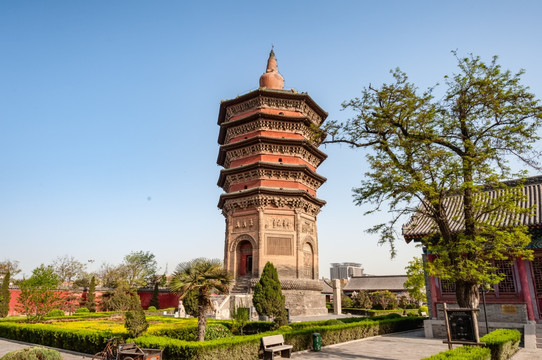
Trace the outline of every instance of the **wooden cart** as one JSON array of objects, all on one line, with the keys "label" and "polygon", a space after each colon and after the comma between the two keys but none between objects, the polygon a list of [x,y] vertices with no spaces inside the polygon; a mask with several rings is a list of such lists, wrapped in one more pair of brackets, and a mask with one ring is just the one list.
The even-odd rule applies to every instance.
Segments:
[{"label": "wooden cart", "polygon": [[139,347],[134,343],[125,344],[119,345],[117,355],[117,360],[161,360],[162,354],[162,349],[143,349]]}]

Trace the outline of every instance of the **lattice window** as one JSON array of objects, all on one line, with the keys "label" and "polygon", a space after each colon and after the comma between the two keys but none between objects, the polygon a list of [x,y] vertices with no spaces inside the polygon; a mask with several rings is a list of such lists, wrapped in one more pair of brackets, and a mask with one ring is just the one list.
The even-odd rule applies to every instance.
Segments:
[{"label": "lattice window", "polygon": [[498,287],[499,293],[516,293],[516,289],[514,275],[513,267],[511,263],[507,261],[495,261],[495,265],[499,274],[505,274],[505,278],[497,285]]},{"label": "lattice window", "polygon": [[456,286],[455,282],[440,279],[442,292],[444,294],[455,294],[456,290]]},{"label": "lattice window", "polygon": [[542,257],[535,257],[532,263],[532,265],[533,277],[536,289],[537,294],[542,294]]}]

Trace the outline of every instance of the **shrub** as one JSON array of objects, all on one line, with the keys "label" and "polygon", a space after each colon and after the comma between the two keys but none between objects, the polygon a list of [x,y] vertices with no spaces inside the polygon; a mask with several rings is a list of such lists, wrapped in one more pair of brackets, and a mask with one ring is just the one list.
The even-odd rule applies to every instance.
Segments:
[{"label": "shrub", "polygon": [[149,305],[155,308],[155,309],[159,309],[160,308],[159,295],[159,285],[157,281],[154,285],[153,293]]},{"label": "shrub", "polygon": [[493,360],[510,359],[514,353],[518,351],[521,338],[521,334],[518,330],[512,329],[498,329],[484,336],[480,340],[481,342],[485,342],[487,347],[491,350],[491,357]]},{"label": "shrub", "polygon": [[342,291],[341,298],[341,308],[351,308],[353,304],[352,299],[347,295],[343,292]]},{"label": "shrub", "polygon": [[9,306],[11,298],[11,295],[9,289],[10,276],[10,272],[8,271],[7,271],[4,276],[0,290],[0,318],[5,317],[8,315],[9,311]]},{"label": "shrub", "polygon": [[206,328],[205,335],[205,339],[208,340],[212,340],[225,338],[233,336],[232,332],[225,326],[221,324],[209,324]]},{"label": "shrub", "polygon": [[343,324],[343,322],[337,319],[330,319],[324,322],[325,325],[332,325]]},{"label": "shrub", "polygon": [[435,355],[422,359],[423,360],[491,360],[491,353],[490,349],[482,347],[463,346],[458,348],[439,353]]},{"label": "shrub", "polygon": [[125,319],[125,327],[128,331],[131,337],[137,337],[141,335],[148,329],[149,325],[146,319],[144,311],[140,308],[136,310],[130,310],[126,312]]},{"label": "shrub", "polygon": [[249,315],[250,309],[245,307],[236,307],[234,304],[234,308],[232,314],[232,320],[233,318],[232,326],[232,330],[236,333],[240,333],[242,336],[244,333],[244,328],[249,320]]},{"label": "shrub", "polygon": [[156,311],[157,310],[155,306],[149,306],[147,310],[150,311]]},{"label": "shrub", "polygon": [[62,360],[62,356],[58,351],[41,347],[32,347],[10,352],[3,356],[0,360]]},{"label": "shrub", "polygon": [[64,316],[65,314],[63,310],[57,309],[53,309],[46,315],[49,317],[55,317]]},{"label": "shrub", "polygon": [[82,307],[78,308],[75,312],[75,314],[81,314],[88,313],[90,312],[88,308],[84,307]]},{"label": "shrub", "polygon": [[254,288],[253,299],[254,306],[259,315],[274,317],[276,328],[287,324],[287,316],[285,306],[285,298],[282,293],[281,286],[276,269],[271,262],[267,262],[263,270],[259,281]]},{"label": "shrub", "polygon": [[397,308],[398,302],[396,295],[386,289],[385,291],[376,291],[369,294],[373,303],[373,308],[379,310],[389,310]]},{"label": "shrub", "polygon": [[358,293],[352,298],[353,302],[352,306],[355,308],[364,309],[370,309],[372,306],[372,302],[370,298],[368,293],[365,291],[361,291]]},{"label": "shrub", "polygon": [[89,286],[87,297],[85,303],[85,307],[87,307],[90,312],[96,312],[96,295],[95,291],[96,287],[96,283],[95,276],[92,276]]}]

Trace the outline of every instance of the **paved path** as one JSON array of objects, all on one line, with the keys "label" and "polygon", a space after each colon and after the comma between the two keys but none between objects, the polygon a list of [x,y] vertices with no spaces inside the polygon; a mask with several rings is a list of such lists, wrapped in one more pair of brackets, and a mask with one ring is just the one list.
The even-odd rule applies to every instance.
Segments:
[{"label": "paved path", "polygon": [[[448,349],[448,345],[443,343],[441,339],[425,339],[423,329],[405,332],[373,337],[324,347],[320,352],[305,351],[303,352],[293,353],[292,358],[299,360],[332,359],[363,359],[386,360],[419,360],[446,350]],[[542,349],[521,349],[511,360],[527,360],[542,359]]]},{"label": "paved path", "polygon": [[[447,345],[442,343],[442,339],[426,339],[422,330],[405,332],[374,337],[323,347],[321,352],[304,351],[291,354],[292,358],[302,360],[325,359],[363,359],[386,360],[419,360],[425,357],[447,350]],[[9,352],[31,346],[32,344],[24,343],[0,338],[0,357]],[[542,359],[542,349],[521,349],[511,360],[527,360]],[[62,355],[64,360],[90,360],[93,356],[84,354],[61,350]]]}]

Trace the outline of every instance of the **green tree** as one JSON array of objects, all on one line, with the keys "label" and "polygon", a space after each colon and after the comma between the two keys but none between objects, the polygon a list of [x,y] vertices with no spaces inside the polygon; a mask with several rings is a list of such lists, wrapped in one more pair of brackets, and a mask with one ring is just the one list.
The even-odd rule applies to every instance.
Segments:
[{"label": "green tree", "polygon": [[156,278],[157,266],[157,262],[155,258],[155,255],[150,252],[138,251],[136,252],[132,252],[124,257],[124,270],[125,278],[130,288],[134,289],[150,285],[153,285]]},{"label": "green tree", "polygon": [[342,292],[341,297],[341,308],[352,308],[353,304],[352,298],[344,293],[345,292]]},{"label": "green tree", "polygon": [[197,295],[195,291],[188,291],[185,295],[183,299],[182,299],[186,314],[191,315],[189,316],[197,317],[198,315],[198,300]]},{"label": "green tree", "polygon": [[138,295],[136,290],[128,288],[126,284],[122,284],[111,291],[106,292],[102,295],[101,306],[102,310],[107,311],[120,311],[137,310],[140,306],[140,298]]},{"label": "green tree", "polygon": [[404,284],[404,286],[407,290],[411,299],[415,300],[420,305],[426,302],[425,277],[423,262],[422,257],[415,257],[405,268],[407,276],[407,280]]},{"label": "green tree", "polygon": [[368,293],[367,292],[362,290],[354,295],[352,299],[354,301],[353,302],[352,306],[356,308],[367,309],[371,309],[372,307],[372,302]]},{"label": "green tree", "polygon": [[91,312],[96,312],[96,283],[95,276],[92,276],[89,286],[86,299],[84,306]]},{"label": "green tree", "polygon": [[7,259],[8,260],[1,261],[0,264],[0,275],[2,275],[8,272],[9,272],[12,278],[14,278],[17,274],[21,272],[20,268],[19,267],[19,261]]},{"label": "green tree", "polygon": [[287,324],[287,317],[285,305],[285,297],[282,293],[281,286],[277,270],[271,262],[267,262],[263,270],[259,281],[255,286],[253,296],[253,305],[260,316],[268,316],[273,317],[277,327]]},{"label": "green tree", "polygon": [[151,298],[149,306],[153,306],[157,309],[160,309],[159,294],[159,284],[157,281],[154,285],[153,293]]},{"label": "green tree", "polygon": [[149,325],[146,319],[145,313],[144,312],[140,305],[139,308],[135,310],[130,310],[126,312],[125,317],[125,327],[128,331],[130,336],[133,338],[139,337],[141,335],[148,329]]},{"label": "green tree", "polygon": [[[533,150],[533,145],[538,139],[537,130],[542,123],[542,108],[539,100],[520,83],[524,70],[514,74],[501,68],[495,56],[490,63],[485,63],[478,57],[472,56],[461,58],[454,53],[458,63],[459,73],[444,78],[445,89],[438,97],[432,94],[440,88],[436,86],[421,93],[399,69],[393,71],[394,82],[377,88],[370,86],[362,91],[362,96],[344,103],[343,107],[357,113],[353,118],[343,123],[330,122],[324,130],[332,142],[346,143],[355,148],[368,148],[367,159],[370,168],[360,187],[354,190],[355,202],[359,205],[372,202],[375,206],[371,213],[387,205],[392,215],[390,222],[375,225],[368,231],[380,234],[380,243],[389,243],[394,257],[395,225],[404,214],[430,218],[434,225],[434,232],[420,240],[438,258],[427,264],[431,275],[455,282],[458,304],[462,307],[477,307],[479,302],[478,283],[494,284],[502,278],[494,266],[494,260],[511,260],[515,258],[531,258],[531,252],[524,247],[531,241],[524,226],[509,226],[505,221],[529,210],[518,206],[523,197],[516,187],[503,184],[503,180],[525,176],[524,172],[514,173],[509,166],[510,159],[517,159],[520,163],[538,168],[537,161],[539,154]],[[455,214],[450,202],[453,197],[458,198],[459,212]],[[486,195],[488,189],[500,190],[493,199]],[[458,232],[453,226],[457,223],[463,224]]]},{"label": "green tree", "polygon": [[170,282],[169,286],[171,290],[179,294],[181,301],[192,291],[196,294],[198,306],[198,341],[204,341],[205,337],[206,321],[206,313],[208,309],[213,309],[211,298],[212,292],[227,293],[232,280],[231,275],[224,269],[220,260],[214,259],[197,258],[190,261],[178,264]]},{"label": "green tree", "polygon": [[374,309],[389,310],[396,309],[398,305],[398,301],[397,296],[388,290],[382,291],[376,291],[369,294],[372,300]]},{"label": "green tree", "polygon": [[33,270],[31,277],[23,281],[20,286],[21,292],[18,299],[19,302],[18,309],[21,313],[26,314],[29,321],[39,321],[52,310],[61,306],[63,298],[60,292],[56,291],[60,283],[58,276],[56,275],[52,266],[45,266],[43,264]]},{"label": "green tree", "polygon": [[3,277],[2,284],[0,291],[0,318],[8,316],[10,306],[11,296],[9,288],[10,278],[10,271],[8,270]]}]

